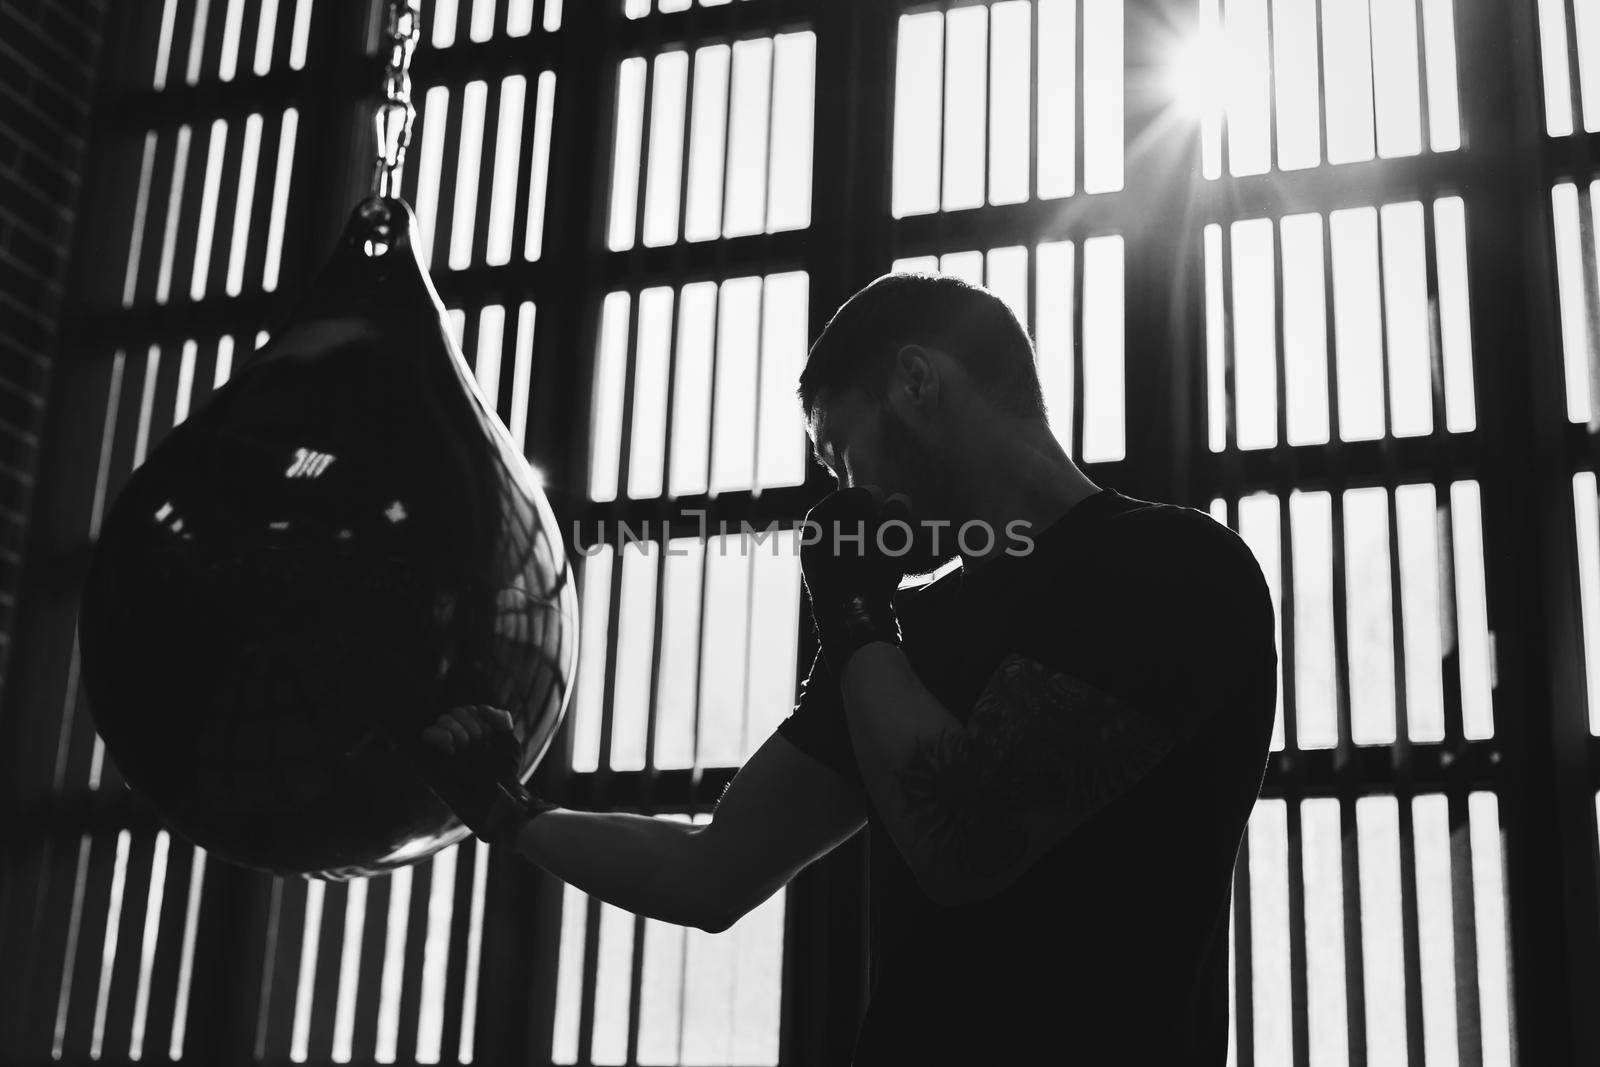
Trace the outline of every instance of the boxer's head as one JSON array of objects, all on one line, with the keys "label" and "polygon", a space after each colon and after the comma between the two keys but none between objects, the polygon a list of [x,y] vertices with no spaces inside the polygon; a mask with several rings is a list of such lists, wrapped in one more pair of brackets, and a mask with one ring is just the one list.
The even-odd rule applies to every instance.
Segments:
[{"label": "boxer's head", "polygon": [[975,480],[1004,474],[984,467],[985,442],[1015,423],[1045,422],[1045,411],[1030,337],[1009,305],[985,289],[948,276],[900,273],[881,276],[840,307],[811,349],[798,389],[817,457],[835,474],[841,486],[870,485],[909,497],[916,518],[961,523],[971,516],[967,503]]}]

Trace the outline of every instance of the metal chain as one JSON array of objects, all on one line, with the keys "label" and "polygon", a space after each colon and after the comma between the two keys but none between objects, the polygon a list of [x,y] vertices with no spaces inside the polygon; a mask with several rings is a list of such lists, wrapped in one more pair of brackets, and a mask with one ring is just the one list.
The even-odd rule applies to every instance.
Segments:
[{"label": "metal chain", "polygon": [[421,15],[421,0],[389,0],[385,30],[389,53],[384,78],[384,100],[375,112],[376,156],[372,187],[374,197],[399,198],[406,152],[410,144],[416,112],[411,99],[410,65],[420,35]]}]

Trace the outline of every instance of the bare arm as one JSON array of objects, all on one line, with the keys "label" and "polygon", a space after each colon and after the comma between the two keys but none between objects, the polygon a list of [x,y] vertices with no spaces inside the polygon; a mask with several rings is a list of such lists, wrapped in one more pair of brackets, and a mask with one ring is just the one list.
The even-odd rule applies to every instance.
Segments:
[{"label": "bare arm", "polygon": [[690,891],[670,874],[694,839],[699,827],[644,815],[556,809],[528,822],[517,835],[516,850],[551,874],[597,898],[633,913],[679,925],[705,928],[709,918],[706,895]]},{"label": "bare arm", "polygon": [[738,772],[717,805],[711,823],[699,827],[646,816],[554,810],[526,824],[516,841],[517,851],[563,881],[629,912],[719,933],[775,893],[805,867],[854,834],[865,822],[865,798],[860,788],[774,733]]}]

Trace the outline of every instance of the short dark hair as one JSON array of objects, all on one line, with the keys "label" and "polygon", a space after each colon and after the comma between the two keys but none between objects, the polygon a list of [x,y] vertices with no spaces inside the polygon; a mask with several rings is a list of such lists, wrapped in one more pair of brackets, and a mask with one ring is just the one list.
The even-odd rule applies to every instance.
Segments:
[{"label": "short dark hair", "polygon": [[809,419],[821,394],[857,386],[876,402],[885,396],[899,349],[906,344],[925,344],[947,352],[958,361],[977,387],[1003,410],[1022,417],[1044,417],[1045,411],[1032,340],[1010,305],[987,289],[952,276],[898,271],[878,278],[841,305],[811,348],[799,381],[798,395]]}]

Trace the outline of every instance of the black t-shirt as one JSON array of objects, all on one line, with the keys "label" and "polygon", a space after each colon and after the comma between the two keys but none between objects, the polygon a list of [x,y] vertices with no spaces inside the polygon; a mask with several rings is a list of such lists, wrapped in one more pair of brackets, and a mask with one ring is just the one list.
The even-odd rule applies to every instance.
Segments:
[{"label": "black t-shirt", "polygon": [[[1030,555],[995,557],[967,573],[959,570],[898,599],[906,655],[922,683],[963,722],[1001,661],[1016,653],[1108,693],[1176,726],[1179,716],[1202,723],[1143,778],[1067,836],[1002,893],[983,900],[942,908],[924,894],[868,798],[872,994],[851,1061],[855,1066],[1101,1064],[1221,1065],[1226,1056],[1228,915],[1234,858],[1263,777],[1276,701],[1276,629],[1269,591],[1258,565],[1238,536],[1200,511],[1130,498],[1107,488],[1081,502],[1035,538]],[[818,659],[793,712],[778,728],[792,743],[855,782],[862,783],[837,686]]]}]

